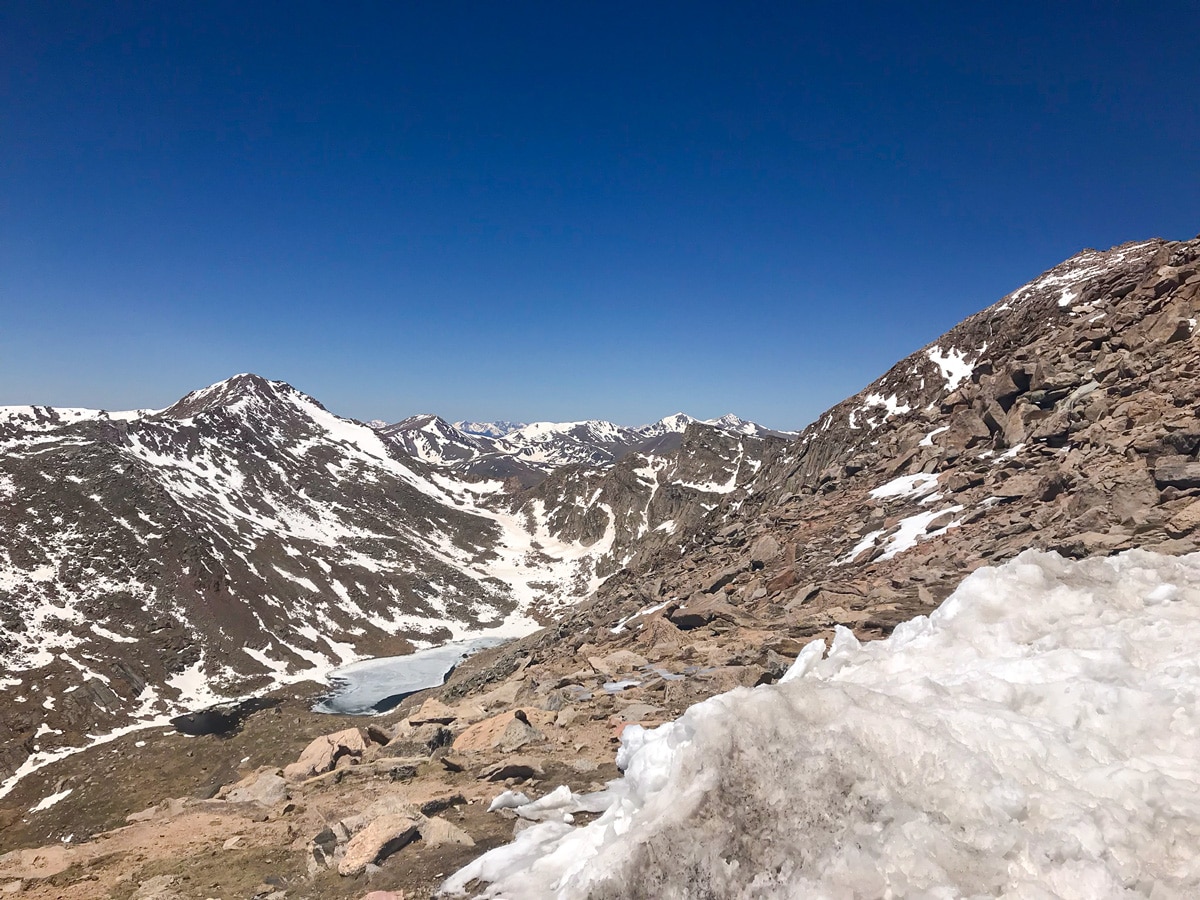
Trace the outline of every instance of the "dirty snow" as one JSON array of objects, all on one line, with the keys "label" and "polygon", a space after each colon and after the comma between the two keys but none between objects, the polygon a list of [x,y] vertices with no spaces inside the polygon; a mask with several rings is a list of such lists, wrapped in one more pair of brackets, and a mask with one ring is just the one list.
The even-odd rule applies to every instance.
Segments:
[{"label": "dirty snow", "polygon": [[[935,612],[900,625],[888,639],[863,645],[842,628],[827,651],[823,640],[810,643],[780,684],[739,689],[695,705],[675,721],[650,731],[628,726],[616,759],[624,774],[599,794],[566,796],[559,790],[529,804],[530,818],[546,817],[450,877],[444,889],[457,894],[479,878],[488,897],[609,898],[633,896],[755,898],[800,897],[1052,897],[1075,900],[1103,897],[1196,897],[1200,891],[1200,684],[1200,554],[1174,558],[1141,551],[1081,561],[1030,550],[1002,566],[976,570]],[[604,811],[596,821],[574,828],[564,816],[587,798]]]}]

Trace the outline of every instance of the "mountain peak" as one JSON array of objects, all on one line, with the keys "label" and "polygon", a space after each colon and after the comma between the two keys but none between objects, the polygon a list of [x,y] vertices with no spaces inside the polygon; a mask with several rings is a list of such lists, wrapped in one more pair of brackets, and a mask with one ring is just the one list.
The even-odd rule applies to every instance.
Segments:
[{"label": "mountain peak", "polygon": [[463,433],[471,435],[495,438],[502,437],[512,432],[525,427],[528,423],[503,420],[498,420],[491,422],[482,422],[462,421],[454,422],[453,426]]},{"label": "mountain peak", "polygon": [[159,414],[164,418],[185,419],[219,408],[239,410],[255,406],[272,406],[281,402],[288,402],[294,404],[298,401],[325,410],[322,404],[283,381],[273,381],[252,373],[239,373],[227,379],[189,393]]}]

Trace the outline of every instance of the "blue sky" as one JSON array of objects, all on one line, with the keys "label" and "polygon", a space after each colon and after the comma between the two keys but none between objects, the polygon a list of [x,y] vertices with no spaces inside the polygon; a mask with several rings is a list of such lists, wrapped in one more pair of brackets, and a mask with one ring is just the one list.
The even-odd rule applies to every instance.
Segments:
[{"label": "blue sky", "polygon": [[1183,240],[1200,232],[1200,64],[1195,3],[1109,4],[675,4],[56,4],[7,2],[0,14],[0,404],[163,406],[189,390],[245,370],[292,382],[341,414],[392,420],[424,410],[455,418],[651,420],[680,409],[705,418],[731,410],[776,427],[799,427],[968,315],[1080,249],[1157,236]]}]

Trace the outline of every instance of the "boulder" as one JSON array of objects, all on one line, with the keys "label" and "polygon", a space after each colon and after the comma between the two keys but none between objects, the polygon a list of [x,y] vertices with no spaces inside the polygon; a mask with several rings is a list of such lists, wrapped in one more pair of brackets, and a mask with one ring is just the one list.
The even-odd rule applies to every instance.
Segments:
[{"label": "boulder", "polygon": [[1154,481],[1160,488],[1171,487],[1187,489],[1200,487],[1200,461],[1181,456],[1163,456],[1154,465]]},{"label": "boulder", "polygon": [[740,573],[741,569],[736,567],[731,567],[722,570],[715,574],[710,575],[703,581],[701,590],[705,593],[715,593],[731,583],[736,577]]},{"label": "boulder", "polygon": [[757,539],[750,548],[750,559],[752,568],[761,568],[778,558],[782,552],[782,546],[771,534],[765,534]]},{"label": "boulder", "polygon": [[426,820],[417,827],[423,844],[430,847],[436,847],[448,844],[453,844],[470,847],[476,844],[467,832],[450,822],[439,817],[434,817]]},{"label": "boulder", "polygon": [[635,671],[647,665],[647,659],[631,651],[625,650],[619,650],[602,657],[589,657],[588,662],[596,671],[608,677],[612,677],[622,673]]},{"label": "boulder", "polygon": [[459,717],[457,711],[436,698],[431,698],[423,703],[417,712],[408,717],[409,723],[414,726],[434,724],[439,725],[449,725]]},{"label": "boulder", "polygon": [[1178,512],[1169,520],[1168,527],[1172,536],[1177,537],[1193,532],[1200,526],[1200,500],[1195,500]]},{"label": "boulder", "polygon": [[394,757],[430,757],[437,749],[450,745],[453,740],[453,733],[441,724],[429,723],[414,728],[402,726],[395,737],[382,749],[382,755]]},{"label": "boulder", "polygon": [[788,589],[796,584],[798,579],[794,567],[789,566],[774,576],[766,582],[765,587],[769,594],[773,594]]},{"label": "boulder", "polygon": [[379,817],[367,825],[350,840],[345,849],[345,853],[337,868],[339,874],[345,876],[357,875],[369,865],[380,861],[410,843],[418,834],[417,820],[404,815],[394,814]]},{"label": "boulder", "polygon": [[288,781],[299,781],[332,770],[341,758],[346,757],[359,758],[371,744],[362,729],[352,728],[316,738],[305,749],[298,760],[284,768],[283,775]]},{"label": "boulder", "polygon": [[250,776],[234,785],[223,797],[229,803],[247,802],[256,803],[265,807],[273,806],[288,799],[287,781],[280,775],[279,769],[267,769]]},{"label": "boulder", "polygon": [[521,781],[543,776],[544,772],[542,766],[535,760],[529,757],[513,757],[483,769],[479,777],[493,782],[505,781],[511,778],[516,781]]},{"label": "boulder", "polygon": [[457,753],[498,749],[509,752],[529,744],[545,741],[546,737],[543,733],[531,725],[526,714],[523,710],[518,709],[499,714],[469,727],[453,741],[453,750]]}]

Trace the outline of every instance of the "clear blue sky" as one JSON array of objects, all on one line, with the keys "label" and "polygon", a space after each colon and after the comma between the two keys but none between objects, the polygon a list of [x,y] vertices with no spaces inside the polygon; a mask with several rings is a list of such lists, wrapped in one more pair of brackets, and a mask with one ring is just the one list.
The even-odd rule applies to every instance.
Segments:
[{"label": "clear blue sky", "polygon": [[799,427],[946,329],[1079,249],[1150,237],[1192,238],[1200,229],[1200,7],[1195,3],[994,4],[344,3],[12,3],[0,9],[0,402],[119,407],[165,405],[189,390],[245,370],[289,381],[343,415],[394,420],[422,410],[459,418],[651,420],[681,408],[703,418],[732,410],[776,427]]}]

